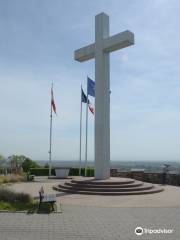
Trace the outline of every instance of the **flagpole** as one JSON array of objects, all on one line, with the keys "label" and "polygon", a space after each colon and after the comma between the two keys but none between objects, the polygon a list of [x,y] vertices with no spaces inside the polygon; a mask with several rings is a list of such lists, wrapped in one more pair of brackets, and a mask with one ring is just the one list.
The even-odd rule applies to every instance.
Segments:
[{"label": "flagpole", "polygon": [[87,175],[87,151],[88,137],[88,100],[89,102],[88,97],[88,76],[87,79],[87,95],[85,96],[87,96],[86,111],[86,138],[85,153],[85,178]]},{"label": "flagpole", "polygon": [[51,94],[50,109],[50,134],[49,149],[49,176],[51,176],[52,162],[52,154],[51,156],[52,150],[52,94],[53,88],[53,84],[52,82],[51,90]]},{"label": "flagpole", "polygon": [[81,96],[80,94],[81,97],[80,102],[81,100],[80,109],[80,142],[79,157],[79,176],[81,176],[81,159],[82,161],[81,156],[81,148],[82,144],[81,146],[82,140],[81,142],[82,138],[82,83],[81,86]]}]

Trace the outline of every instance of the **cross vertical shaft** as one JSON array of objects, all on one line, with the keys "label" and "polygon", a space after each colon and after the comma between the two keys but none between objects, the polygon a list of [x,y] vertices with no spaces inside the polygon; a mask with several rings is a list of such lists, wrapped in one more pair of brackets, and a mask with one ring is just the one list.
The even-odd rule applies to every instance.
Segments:
[{"label": "cross vertical shaft", "polygon": [[109,52],[105,52],[103,48],[104,39],[109,38],[109,17],[103,13],[96,16],[95,21],[95,77],[96,81],[95,88],[95,92],[97,93],[95,97],[95,179],[105,179],[110,177],[110,93],[109,95],[110,89],[110,76],[109,56]]},{"label": "cross vertical shaft", "polygon": [[128,30],[109,37],[109,17],[105,13],[101,13],[96,16],[95,21],[95,42],[89,45],[79,49],[75,51],[74,56],[75,60],[82,62],[95,58],[95,179],[106,179],[110,177],[110,56],[109,56],[111,52],[130,46],[134,44],[134,34]]}]

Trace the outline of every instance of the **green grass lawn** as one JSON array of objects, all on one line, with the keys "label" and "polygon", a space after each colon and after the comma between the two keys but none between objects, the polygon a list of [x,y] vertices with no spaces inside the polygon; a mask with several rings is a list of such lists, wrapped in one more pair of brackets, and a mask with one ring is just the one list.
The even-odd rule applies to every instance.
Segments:
[{"label": "green grass lawn", "polygon": [[0,210],[13,212],[20,211],[26,211],[28,213],[49,213],[51,212],[50,205],[47,203],[42,203],[41,206],[40,210],[39,208],[39,202],[35,201],[34,201],[30,203],[12,203],[8,202],[0,201]]},{"label": "green grass lawn", "polygon": [[38,204],[39,204],[38,202],[26,203],[12,203],[8,202],[0,201],[0,210],[18,211],[30,210],[37,209],[38,209]]}]

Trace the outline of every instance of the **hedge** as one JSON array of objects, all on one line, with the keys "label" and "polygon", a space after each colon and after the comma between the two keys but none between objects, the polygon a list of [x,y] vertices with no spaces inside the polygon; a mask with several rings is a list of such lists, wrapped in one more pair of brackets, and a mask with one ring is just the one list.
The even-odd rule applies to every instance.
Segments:
[{"label": "hedge", "polygon": [[[31,175],[40,176],[48,176],[49,174],[49,168],[30,168],[29,174]],[[51,174],[55,176],[55,169],[52,169],[51,172]]]},{"label": "hedge", "polygon": [[[79,168],[71,168],[69,174],[71,176],[79,176]],[[94,168],[87,168],[87,176],[89,177],[94,176]],[[82,168],[81,171],[81,175],[84,176],[85,174],[85,168]]]},{"label": "hedge", "polygon": [[[49,174],[49,168],[31,168],[29,173],[30,175],[41,176],[48,176]],[[79,168],[70,168],[69,176],[79,176]],[[94,168],[87,168],[87,176],[89,177],[94,176]],[[81,175],[84,176],[85,170],[83,167],[81,170]],[[55,175],[55,169],[52,169],[52,172],[51,172],[54,177]]]}]

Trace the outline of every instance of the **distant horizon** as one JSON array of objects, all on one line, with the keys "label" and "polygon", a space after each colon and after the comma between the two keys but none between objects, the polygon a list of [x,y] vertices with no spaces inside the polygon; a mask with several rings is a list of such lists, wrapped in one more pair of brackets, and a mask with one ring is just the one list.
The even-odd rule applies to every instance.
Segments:
[{"label": "distant horizon", "polygon": [[[180,160],[110,160],[110,162],[158,162],[156,163],[161,162],[175,162],[179,163],[178,162],[180,163]],[[76,159],[72,160],[52,160],[52,162],[79,162],[79,160],[75,160]],[[45,162],[49,162],[49,160],[44,160],[40,159],[42,160],[35,160],[33,161],[42,162],[40,161]],[[94,162],[94,160],[88,160],[88,162]],[[84,162],[84,160],[81,161]]]},{"label": "distant horizon", "polygon": [[[180,174],[180,162],[176,161],[110,161],[110,168],[114,168],[126,170],[129,169],[145,169],[149,171],[154,171],[159,170],[160,172],[163,168],[164,164],[169,164],[171,168],[171,170],[175,171],[178,170]],[[62,161],[52,161],[52,167],[55,168],[62,167],[75,168],[79,168],[80,166],[80,162],[78,161],[64,161],[60,160]],[[87,167],[94,168],[95,166],[94,161],[90,161],[90,159],[87,163]],[[42,160],[37,162],[40,166],[44,166],[44,165],[49,163],[49,161],[47,161]],[[81,167],[85,167],[85,163],[83,160],[81,163]]]}]

